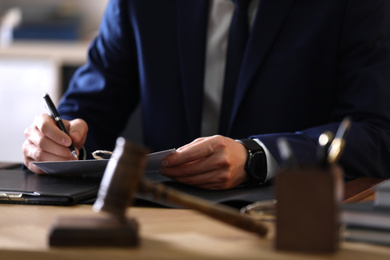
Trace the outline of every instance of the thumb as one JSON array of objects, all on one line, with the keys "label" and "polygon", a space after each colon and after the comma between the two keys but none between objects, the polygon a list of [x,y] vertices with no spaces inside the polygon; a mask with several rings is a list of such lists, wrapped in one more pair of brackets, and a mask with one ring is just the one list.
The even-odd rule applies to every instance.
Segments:
[{"label": "thumb", "polygon": [[69,122],[69,134],[72,140],[75,147],[79,149],[84,145],[87,135],[88,130],[88,126],[86,122],[84,120],[80,119],[75,119],[70,121]]}]

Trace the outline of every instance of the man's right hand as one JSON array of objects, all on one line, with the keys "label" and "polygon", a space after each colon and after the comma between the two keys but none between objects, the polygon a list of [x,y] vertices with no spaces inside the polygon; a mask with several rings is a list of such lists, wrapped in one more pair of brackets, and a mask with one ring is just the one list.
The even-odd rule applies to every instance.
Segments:
[{"label": "man's right hand", "polygon": [[64,124],[68,131],[69,136],[59,129],[54,120],[48,114],[42,114],[37,116],[36,116],[31,126],[25,129],[24,135],[26,139],[23,144],[22,148],[25,166],[35,173],[42,173],[44,172],[34,165],[33,162],[46,161],[56,161],[77,160],[70,151],[69,147],[72,142],[78,153],[84,144],[87,136],[88,128],[87,123],[81,119],[75,119],[70,121],[66,120],[63,120]]}]

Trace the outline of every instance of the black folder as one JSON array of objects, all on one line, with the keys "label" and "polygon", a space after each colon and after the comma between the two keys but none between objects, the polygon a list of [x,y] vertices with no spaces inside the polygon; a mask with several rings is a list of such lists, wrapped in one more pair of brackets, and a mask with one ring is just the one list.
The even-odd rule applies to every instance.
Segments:
[{"label": "black folder", "polygon": [[[72,205],[86,203],[93,203],[97,196],[101,181],[101,177],[86,176],[80,175],[72,176],[50,175],[41,175],[33,173],[29,170],[15,169],[5,169],[0,171],[0,203],[38,204],[45,205]],[[146,172],[145,177],[156,183],[162,182],[167,186],[178,190],[207,200],[215,204],[219,203],[238,208],[242,207],[257,201],[270,200],[274,198],[273,189],[273,185],[249,188],[237,188],[226,190],[207,190],[194,187],[180,183],[174,181],[161,175],[157,172]],[[176,205],[160,200],[155,200],[152,196],[148,196],[138,194],[134,202],[135,205],[142,206],[161,206],[166,207],[181,208],[181,205]]]},{"label": "black folder", "polygon": [[[156,183],[162,183],[168,187],[184,192],[191,195],[205,199],[214,204],[224,204],[236,208],[240,208],[252,203],[259,201],[274,200],[274,187],[272,182],[269,182],[265,185],[258,187],[239,187],[226,190],[207,190],[198,188],[174,181],[156,172],[146,172],[144,176]],[[152,203],[156,203],[156,205],[168,207],[181,208],[181,206],[172,204],[162,200],[156,200],[152,195],[148,196],[138,194],[136,204],[145,201]]]},{"label": "black folder", "polygon": [[28,170],[16,169],[0,170],[0,203],[8,203],[54,205],[72,205],[82,203],[87,203],[93,201],[96,197],[100,184],[101,178],[91,177],[86,177],[39,175]]}]

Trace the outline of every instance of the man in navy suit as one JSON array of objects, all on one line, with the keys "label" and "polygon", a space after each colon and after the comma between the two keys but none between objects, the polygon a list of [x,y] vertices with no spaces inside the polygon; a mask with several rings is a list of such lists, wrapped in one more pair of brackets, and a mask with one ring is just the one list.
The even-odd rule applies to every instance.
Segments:
[{"label": "man in navy suit", "polygon": [[[319,135],[326,131],[336,132],[341,120],[348,115],[353,121],[340,162],[348,179],[366,175],[384,178],[390,178],[390,0],[253,0],[248,7],[248,25],[250,32],[234,90],[223,90],[224,78],[231,73],[224,73],[227,57],[228,33],[235,7],[233,0],[111,0],[108,6],[97,37],[93,42],[88,53],[88,63],[77,71],[59,106],[59,111],[69,129],[70,137],[61,132],[47,115],[39,115],[25,133],[26,139],[23,148],[26,166],[35,172],[41,173],[31,162],[73,159],[68,148],[72,140],[78,150],[84,147],[88,153],[98,149],[113,149],[117,137],[122,134],[128,117],[137,105],[141,104],[144,144],[154,151],[180,146],[176,153],[162,161],[161,173],[178,181],[208,189],[228,189],[242,184],[259,185],[272,178],[282,161],[277,146],[277,140],[282,137],[288,141],[299,162],[303,164],[317,163],[316,153]],[[231,97],[231,105],[226,102]]]}]

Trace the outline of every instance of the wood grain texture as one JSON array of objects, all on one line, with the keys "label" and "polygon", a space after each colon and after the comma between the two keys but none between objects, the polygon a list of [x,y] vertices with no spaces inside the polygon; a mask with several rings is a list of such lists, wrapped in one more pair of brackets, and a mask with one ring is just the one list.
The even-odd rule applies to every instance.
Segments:
[{"label": "wood grain texture", "polygon": [[[48,237],[51,225],[60,217],[91,217],[97,215],[92,210],[90,205],[81,205],[69,207],[22,205],[10,205],[2,204],[0,208],[2,219],[0,223],[0,260],[25,260],[38,259],[42,260],[57,259],[65,260],[76,259],[89,259],[93,260],[110,259],[120,260],[125,259],[273,259],[344,259],[348,260],[363,259],[388,259],[390,255],[390,248],[365,244],[342,242],[339,251],[331,255],[282,252],[274,251],[274,237],[272,232],[265,239],[214,220],[192,210],[180,209],[144,208],[128,208],[127,215],[136,219],[140,226],[140,246],[136,248],[113,247],[109,248],[96,247],[92,248],[50,248],[48,244]],[[273,224],[267,223],[272,230]]]}]

